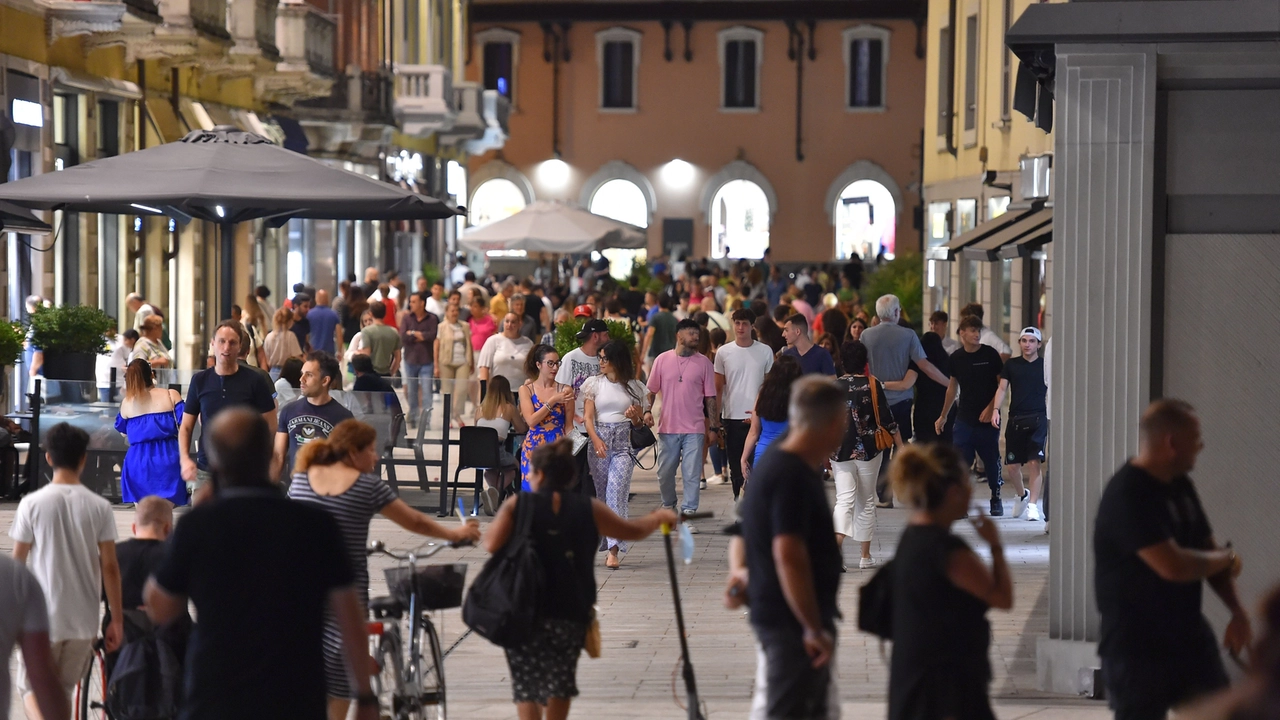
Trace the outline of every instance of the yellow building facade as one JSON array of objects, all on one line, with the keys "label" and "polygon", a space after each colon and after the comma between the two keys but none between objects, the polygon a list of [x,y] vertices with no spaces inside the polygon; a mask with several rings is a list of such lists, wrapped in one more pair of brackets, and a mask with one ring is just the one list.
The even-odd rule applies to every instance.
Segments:
[{"label": "yellow building facade", "polygon": [[1052,209],[1046,174],[1052,160],[1053,137],[1014,108],[1018,85],[1018,61],[1003,44],[1006,30],[1032,1],[1026,0],[929,0],[923,156],[924,234],[925,253],[924,308],[948,311],[954,333],[960,308],[975,301],[984,305],[986,324],[1012,344],[1019,329],[1030,324],[1048,329],[1049,265]]}]

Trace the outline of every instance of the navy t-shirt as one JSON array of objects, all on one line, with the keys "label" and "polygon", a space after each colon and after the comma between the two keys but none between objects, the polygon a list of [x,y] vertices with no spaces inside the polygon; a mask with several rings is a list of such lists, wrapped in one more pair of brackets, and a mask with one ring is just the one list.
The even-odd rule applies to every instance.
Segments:
[{"label": "navy t-shirt", "polygon": [[308,323],[312,349],[318,351],[323,351],[333,354],[335,350],[335,330],[340,321],[337,313],[328,307],[320,306],[310,310],[306,319]]},{"label": "navy t-shirt", "polygon": [[794,357],[799,361],[804,374],[822,374],[833,376],[837,374],[830,353],[824,348],[814,344],[806,354],[802,355],[793,347],[789,347],[782,353]]},{"label": "navy t-shirt", "polygon": [[1044,361],[1042,357],[1030,362],[1021,357],[1015,357],[1005,362],[1000,377],[1009,381],[1011,396],[1009,412],[1010,417],[1038,414],[1043,415],[1047,413],[1046,400],[1047,390],[1044,373]]},{"label": "navy t-shirt", "polygon": [[214,367],[196,373],[192,378],[185,403],[184,415],[191,415],[199,420],[201,427],[196,463],[199,469],[208,470],[205,449],[205,433],[214,417],[226,408],[244,405],[264,414],[276,409],[276,392],[268,376],[240,366],[235,373],[228,375],[218,375]]},{"label": "navy t-shirt", "polygon": [[279,407],[277,431],[288,435],[288,470],[292,472],[298,450],[304,445],[314,440],[328,438],[334,427],[344,420],[354,418],[350,410],[332,398],[324,405],[315,405],[305,398],[300,397]]}]

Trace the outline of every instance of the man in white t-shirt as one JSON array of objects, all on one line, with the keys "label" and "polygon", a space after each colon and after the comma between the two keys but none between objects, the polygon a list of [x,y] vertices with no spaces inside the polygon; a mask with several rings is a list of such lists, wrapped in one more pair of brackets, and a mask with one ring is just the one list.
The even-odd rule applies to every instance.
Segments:
[{"label": "man in white t-shirt", "polygon": [[[9,658],[15,645],[22,647],[23,666],[28,668],[28,680],[40,711],[45,718],[68,718],[70,713],[68,699],[64,693],[55,668],[49,642],[49,620],[43,593],[34,575],[24,566],[7,557],[0,556],[0,657]],[[0,675],[0,720],[8,718],[10,706],[10,677],[7,666]]]},{"label": "man in white t-shirt", "polygon": [[[9,533],[14,541],[14,560],[28,564],[48,599],[49,631],[53,661],[63,690],[67,698],[88,669],[100,621],[100,595],[105,589],[112,618],[104,634],[107,652],[113,652],[122,644],[124,611],[121,606],[121,578],[115,551],[116,527],[109,503],[79,482],[86,461],[89,437],[85,431],[65,423],[52,426],[46,436],[47,460],[54,471],[52,483],[21,499]],[[33,685],[24,666],[20,671],[18,684],[29,718],[41,718]]]},{"label": "man in white t-shirt", "polygon": [[[561,367],[556,376],[556,383],[572,386],[576,394],[572,427],[577,431],[585,434],[585,397],[578,391],[587,378],[598,375],[600,366],[598,356],[599,349],[610,340],[607,323],[598,319],[588,319],[576,337],[582,342],[582,346],[571,351],[563,357]],[[577,455],[579,486],[580,491],[595,497],[594,483],[591,477],[588,459],[589,443],[587,443]]]},{"label": "man in white t-shirt", "polygon": [[[750,310],[740,309],[732,314],[734,341],[719,348],[714,359],[715,380],[719,404],[721,408],[734,498],[738,498],[744,483],[741,465],[741,458],[750,426],[751,416],[764,376],[772,366],[774,357],[770,346],[752,339],[752,332],[755,316]],[[716,484],[723,484],[723,479],[716,475]]]},{"label": "man in white t-shirt", "polygon": [[431,285],[429,297],[426,298],[426,311],[435,314],[438,320],[443,320],[447,303],[444,294],[444,287],[442,281],[438,280]]}]

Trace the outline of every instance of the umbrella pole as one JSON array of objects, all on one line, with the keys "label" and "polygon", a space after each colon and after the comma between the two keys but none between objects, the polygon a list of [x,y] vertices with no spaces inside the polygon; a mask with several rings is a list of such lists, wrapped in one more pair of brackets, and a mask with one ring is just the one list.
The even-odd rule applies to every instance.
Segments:
[{"label": "umbrella pole", "polygon": [[235,283],[234,276],[234,223],[218,223],[221,239],[220,249],[221,267],[219,307],[218,321],[230,318],[233,301]]}]

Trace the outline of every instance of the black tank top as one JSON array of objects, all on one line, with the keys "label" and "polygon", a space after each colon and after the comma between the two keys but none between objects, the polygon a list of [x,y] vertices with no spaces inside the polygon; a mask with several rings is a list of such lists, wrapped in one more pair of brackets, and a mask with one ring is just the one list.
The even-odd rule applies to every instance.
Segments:
[{"label": "black tank top", "polygon": [[597,588],[594,577],[594,562],[600,538],[594,520],[591,498],[574,493],[560,493],[560,513],[554,513],[551,494],[535,492],[520,494],[520,501],[532,500],[534,508],[531,536],[546,574],[543,604],[539,614],[543,617],[570,620],[585,623],[590,620],[591,607],[595,604]]}]

